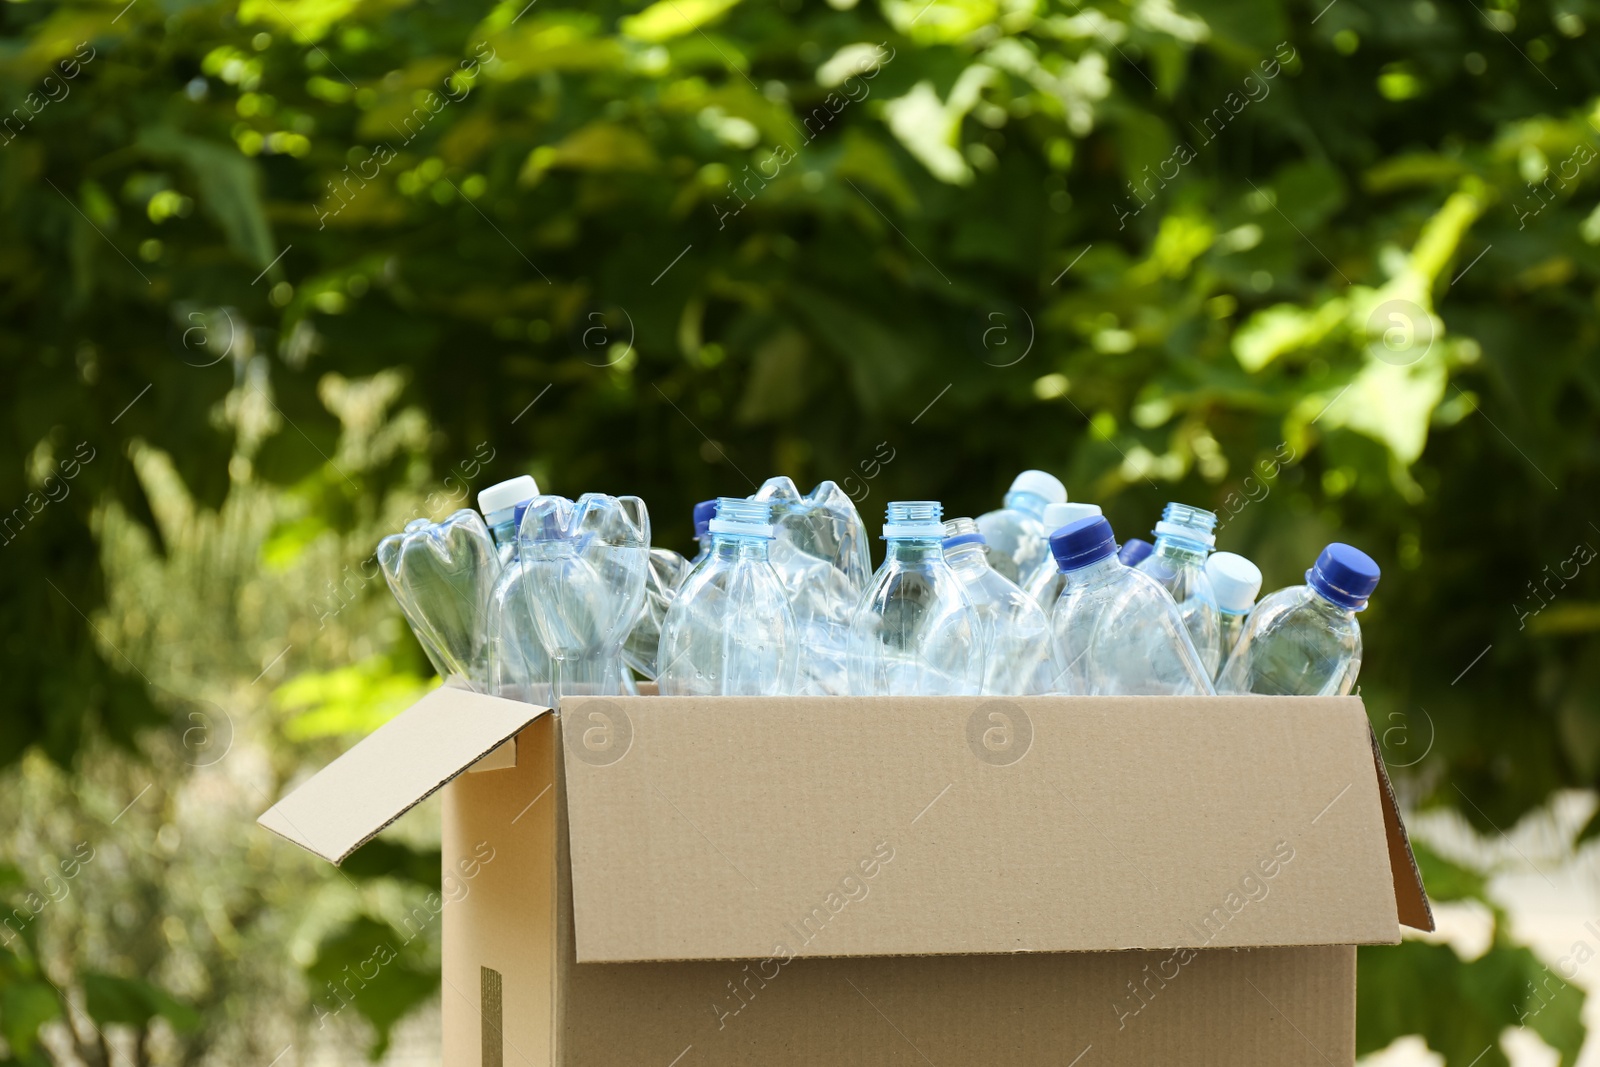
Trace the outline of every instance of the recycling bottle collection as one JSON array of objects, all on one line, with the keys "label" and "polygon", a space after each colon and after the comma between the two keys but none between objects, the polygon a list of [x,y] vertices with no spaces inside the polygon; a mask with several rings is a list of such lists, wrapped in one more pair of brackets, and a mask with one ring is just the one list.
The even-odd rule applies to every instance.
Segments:
[{"label": "recycling bottle collection", "polygon": [[1379,568],[1368,555],[1345,543],[1328,544],[1298,584],[1260,598],[1262,572],[1244,556],[1215,550],[1216,514],[1178,502],[1166,505],[1149,542],[1131,537],[1120,543],[1098,505],[1070,501],[1060,480],[1031,469],[1016,477],[1000,508],[977,517],[945,518],[939,501],[891,501],[882,530],[885,560],[873,570],[866,527],[851,498],[830,480],[804,495],[789,477],[770,478],[754,495],[701,502],[694,507],[695,558],[651,545],[650,518],[642,499],[590,493],[573,500],[540,493],[533,477],[521,476],[481,491],[478,512],[463,508],[440,523],[417,519],[379,545],[379,564],[416,637],[441,677],[498,696],[554,707],[563,695],[633,695],[640,680],[654,681],[662,695],[1345,695],[1353,690],[1363,657],[1358,613],[1378,585]]}]

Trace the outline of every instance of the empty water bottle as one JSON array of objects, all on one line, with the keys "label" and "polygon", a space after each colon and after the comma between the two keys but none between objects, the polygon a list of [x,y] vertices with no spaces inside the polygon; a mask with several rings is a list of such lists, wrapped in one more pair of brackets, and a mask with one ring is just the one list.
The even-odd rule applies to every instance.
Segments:
[{"label": "empty water bottle", "polygon": [[484,521],[475,511],[462,508],[437,525],[421,517],[407,524],[402,533],[383,538],[376,553],[383,573],[412,630],[440,677],[480,690],[487,682],[487,608],[500,567],[499,558]]},{"label": "empty water bottle", "polygon": [[643,608],[623,647],[623,660],[645,679],[657,678],[658,648],[662,625],[679,586],[691,569],[691,563],[671,549],[651,547],[646,574]]},{"label": "empty water bottle", "polygon": [[711,546],[707,557],[693,568],[667,612],[661,633],[658,682],[663,695],[713,696],[718,695],[768,696],[793,694],[797,687],[799,631],[784,588],[768,557],[773,538],[768,502],[723,497],[710,524]]},{"label": "empty water bottle", "polygon": [[982,692],[987,695],[1026,695],[1047,692],[1050,679],[1043,667],[1048,649],[1048,620],[1043,609],[1030,595],[994,570],[987,561],[986,545],[974,519],[957,518],[944,523],[943,557],[962,582],[979,624],[984,662]]},{"label": "empty water bottle", "polygon": [[1136,567],[1147,558],[1153,552],[1153,546],[1148,542],[1138,538],[1128,538],[1122,545],[1118,555],[1120,561],[1127,567]]},{"label": "empty water bottle", "polygon": [[1364,609],[1380,578],[1379,567],[1368,555],[1351,546],[1336,542],[1326,547],[1306,575],[1306,584],[1278,590],[1257,603],[1218,681],[1218,692],[1275,695],[1347,695],[1354,687],[1362,660],[1362,638],[1356,613]]},{"label": "empty water bottle", "polygon": [[516,506],[525,504],[540,494],[537,483],[531,476],[521,475],[486,488],[478,493],[478,506],[495,544],[502,567],[515,555],[516,531]]},{"label": "empty water bottle", "polygon": [[553,669],[551,657],[539,637],[530,606],[536,594],[529,584],[529,575],[516,550],[515,532],[532,497],[515,505],[512,523],[511,556],[502,568],[491,598],[488,614],[488,692],[501,697],[546,706],[553,706],[554,698],[551,688]]},{"label": "empty water bottle", "polygon": [[1198,657],[1176,604],[1161,584],[1143,572],[1125,567],[1116,557],[1117,549],[1111,525],[1102,517],[1085,518],[1053,533],[1051,548],[1066,578],[1066,587],[1051,616],[1052,648],[1056,673],[1053,691],[1070,695],[1213,695],[1212,678]]},{"label": "empty water bottle", "polygon": [[851,499],[835,482],[825,481],[803,496],[790,478],[781,476],[768,479],[751,499],[770,504],[774,537],[769,557],[784,587],[800,633],[800,692],[807,695],[843,695],[849,692],[845,656],[851,617],[872,571],[865,527]]},{"label": "empty water bottle", "polygon": [[932,501],[890,502],[882,535],[887,543],[886,558],[862,596],[851,621],[848,646],[848,678],[851,692],[857,695],[929,696],[934,695],[979,695],[982,686],[983,666],[980,630],[964,585],[943,557],[942,505]]},{"label": "empty water bottle", "polygon": [[[1047,556],[1026,579],[1024,588],[1046,612],[1053,608],[1059,598],[1064,586],[1064,577],[1053,556]],[[1048,535],[1065,526],[1080,519],[1103,514],[1099,505],[1074,502],[1050,504],[1045,508],[1043,525]]]},{"label": "empty water bottle", "polygon": [[695,555],[691,563],[699,563],[708,553],[711,542],[709,523],[715,517],[717,508],[717,498],[696,503],[692,512],[695,539],[698,547]]},{"label": "empty water bottle", "polygon": [[553,698],[572,695],[625,695],[637,692],[620,652],[642,609],[649,548],[650,524],[644,503],[636,497],[616,497],[589,493],[574,501],[556,496],[538,496],[527,507],[519,526],[518,559],[528,572],[526,582],[536,633],[553,658]]},{"label": "empty water bottle", "polygon": [[1050,555],[1048,539],[1050,531],[1044,525],[1044,510],[1050,503],[1064,503],[1068,494],[1060,480],[1041,470],[1025,470],[1016,477],[1004,498],[1003,508],[980,515],[976,522],[989,547],[991,566],[1012,582],[1024,582]]},{"label": "empty water bottle", "polygon": [[1205,567],[1213,588],[1219,612],[1219,626],[1221,658],[1217,671],[1219,676],[1236,644],[1262,585],[1262,574],[1255,564],[1245,557],[1230,552],[1216,552],[1207,559]]},{"label": "empty water bottle", "polygon": [[1158,580],[1167,590],[1178,605],[1194,646],[1207,670],[1207,677],[1214,677],[1221,658],[1220,621],[1214,594],[1203,564],[1215,545],[1214,533],[1217,518],[1214,513],[1178,503],[1169,503],[1154,530],[1155,540],[1152,553],[1137,565],[1140,571]]}]

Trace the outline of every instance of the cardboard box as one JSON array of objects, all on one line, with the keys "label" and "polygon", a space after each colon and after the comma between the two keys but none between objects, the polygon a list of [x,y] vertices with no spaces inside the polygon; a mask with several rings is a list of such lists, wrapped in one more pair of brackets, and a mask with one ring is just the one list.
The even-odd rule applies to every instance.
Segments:
[{"label": "cardboard box", "polygon": [[1354,1063],[1355,945],[1397,943],[1401,924],[1431,931],[1433,917],[1359,698],[569,698],[562,712],[441,688],[366,739],[261,816],[262,825],[336,864],[425,796],[443,787],[443,1061],[451,1067],[554,1067],[748,1065],[1256,1065],[1324,1067]]}]

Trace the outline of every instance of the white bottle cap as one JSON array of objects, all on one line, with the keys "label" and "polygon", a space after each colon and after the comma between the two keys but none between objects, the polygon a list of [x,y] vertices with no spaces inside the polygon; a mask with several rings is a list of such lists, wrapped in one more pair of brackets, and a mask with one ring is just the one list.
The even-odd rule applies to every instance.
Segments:
[{"label": "white bottle cap", "polygon": [[1068,495],[1065,487],[1059,479],[1049,473],[1031,468],[1022,472],[1016,477],[1010,487],[1011,492],[1027,492],[1043,498],[1049,503],[1061,503],[1066,502]]},{"label": "white bottle cap", "polygon": [[522,475],[486,488],[478,494],[479,512],[487,518],[494,513],[514,508],[519,504],[526,503],[541,494],[536,482],[531,476]]},{"label": "white bottle cap", "polygon": [[1230,552],[1216,552],[1208,557],[1205,564],[1205,572],[1211,583],[1220,609],[1233,614],[1250,611],[1262,586],[1262,575],[1258,567],[1245,557]]},{"label": "white bottle cap", "polygon": [[1092,516],[1099,516],[1103,514],[1100,505],[1077,502],[1062,502],[1047,505],[1043,514],[1043,523],[1047,531],[1053,531],[1078,520]]}]

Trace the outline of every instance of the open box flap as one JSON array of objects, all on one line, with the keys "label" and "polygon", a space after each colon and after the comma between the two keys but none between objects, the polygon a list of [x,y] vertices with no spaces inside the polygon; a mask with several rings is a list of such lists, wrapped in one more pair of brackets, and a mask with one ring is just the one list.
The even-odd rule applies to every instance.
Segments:
[{"label": "open box flap", "polygon": [[550,710],[545,708],[450,687],[436,689],[363,740],[282,799],[258,819],[259,824],[336,865],[404,813]]},{"label": "open box flap", "polygon": [[1427,924],[1425,900],[1370,741],[1370,727],[1358,698],[660,698],[571,698],[561,719],[578,962],[1210,948],[1397,942],[1400,922]]},{"label": "open box flap", "polygon": [[1392,871],[1399,920],[1405,926],[1430,933],[1437,928],[1417,862],[1410,846],[1408,833],[1401,818],[1397,799],[1386,769],[1377,737],[1369,727],[1369,736],[1381,793],[1387,843]]}]

